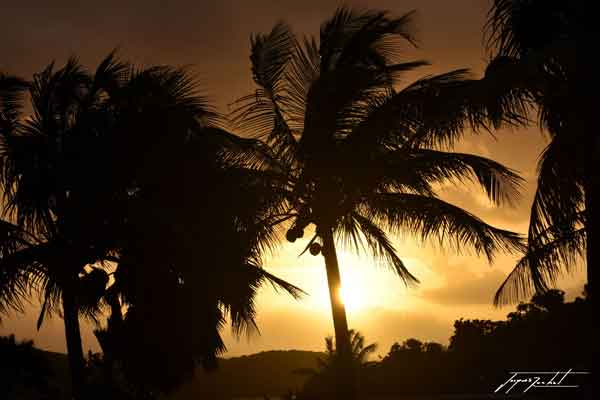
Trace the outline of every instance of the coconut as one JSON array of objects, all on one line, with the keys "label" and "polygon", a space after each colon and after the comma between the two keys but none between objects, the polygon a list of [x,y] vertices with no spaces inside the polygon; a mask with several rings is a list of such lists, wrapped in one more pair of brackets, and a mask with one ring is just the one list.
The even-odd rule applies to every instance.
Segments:
[{"label": "coconut", "polygon": [[315,242],[314,242],[310,244],[309,249],[310,254],[314,256],[318,255],[321,251],[321,246],[319,243]]},{"label": "coconut", "polygon": [[297,238],[296,231],[295,233],[294,229],[289,229],[286,233],[286,237],[287,241],[293,243]]}]

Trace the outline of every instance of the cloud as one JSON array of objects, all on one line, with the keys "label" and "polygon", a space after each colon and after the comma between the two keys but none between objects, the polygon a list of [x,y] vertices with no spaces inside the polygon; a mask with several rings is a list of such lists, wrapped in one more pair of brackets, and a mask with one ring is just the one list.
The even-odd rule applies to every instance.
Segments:
[{"label": "cloud", "polygon": [[420,295],[425,299],[431,302],[444,305],[470,305],[491,304],[493,296],[495,292],[505,278],[505,274],[496,269],[480,275],[475,274],[464,268],[459,271],[452,277],[447,277],[445,285],[441,287],[423,290]]}]

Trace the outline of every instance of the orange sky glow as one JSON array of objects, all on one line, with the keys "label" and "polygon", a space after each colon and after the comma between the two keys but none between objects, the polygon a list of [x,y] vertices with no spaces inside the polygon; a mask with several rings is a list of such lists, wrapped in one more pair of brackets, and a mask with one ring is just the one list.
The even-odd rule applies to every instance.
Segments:
[{"label": "orange sky glow", "polygon": [[[28,77],[53,59],[62,62],[71,54],[77,54],[85,64],[93,66],[114,47],[119,46],[122,56],[140,64],[192,65],[218,110],[226,114],[230,102],[252,91],[249,57],[249,37],[251,33],[269,30],[279,19],[284,19],[299,33],[315,34],[321,22],[341,3],[327,0],[294,2],[260,0],[251,2],[228,0],[217,2],[147,2],[143,12],[129,4],[103,2],[105,10],[93,10],[93,3],[81,8],[68,6],[61,1],[33,9],[24,1],[2,6],[13,18],[0,26],[0,55],[0,70]],[[503,319],[511,308],[493,308],[491,303],[494,292],[515,263],[519,255],[499,255],[492,266],[484,259],[469,253],[457,254],[450,250],[443,251],[434,243],[423,244],[409,236],[394,239],[398,253],[410,270],[422,282],[417,288],[407,288],[389,269],[368,257],[340,246],[339,259],[350,328],[360,330],[369,342],[379,342],[378,354],[386,355],[391,343],[413,337],[426,341],[434,340],[446,344],[453,330],[453,320],[461,318]],[[278,251],[265,257],[265,269],[303,289],[310,295],[297,301],[266,286],[262,288],[257,300],[259,334],[255,332],[235,339],[228,328],[224,333],[229,357],[272,349],[292,349],[323,350],[325,336],[334,334],[323,260],[307,253],[299,257],[307,242],[306,237],[293,244],[284,242]],[[391,10],[395,15],[417,9],[420,49],[406,49],[407,59],[427,59],[433,63],[410,78],[466,67],[472,69],[474,76],[480,76],[486,60],[482,39],[482,29],[489,4],[488,0],[457,0],[452,2],[431,0],[373,1],[348,1],[348,5]],[[535,184],[535,165],[546,140],[537,127],[527,129],[496,132],[497,140],[486,134],[467,134],[456,150],[490,157],[519,171],[526,180],[524,195],[515,207],[493,208],[482,194],[470,186],[449,185],[440,189],[441,197],[463,207],[493,225],[525,233]],[[65,352],[62,320],[56,315],[37,333],[35,328],[38,304],[34,302],[25,314],[7,316],[0,327],[0,336],[14,332],[21,338],[33,339],[38,347]],[[585,274],[581,268],[577,274],[564,280],[562,287],[571,298],[581,292]],[[98,351],[90,323],[83,327],[84,347]]]}]

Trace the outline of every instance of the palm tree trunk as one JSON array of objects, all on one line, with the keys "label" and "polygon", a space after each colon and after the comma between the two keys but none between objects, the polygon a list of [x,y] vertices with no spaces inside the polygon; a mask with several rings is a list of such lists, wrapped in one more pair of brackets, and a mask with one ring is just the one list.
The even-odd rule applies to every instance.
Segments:
[{"label": "palm tree trunk", "polygon": [[323,242],[322,252],[325,262],[334,326],[336,345],[336,351],[339,363],[339,381],[338,385],[340,399],[351,399],[356,397],[356,380],[352,368],[352,359],[350,340],[345,307],[342,301],[341,294],[341,279],[333,235],[332,228],[327,228],[322,232]]},{"label": "palm tree trunk", "polygon": [[72,383],[72,397],[77,400],[82,399],[82,394],[84,382],[84,359],[80,332],[79,319],[79,310],[76,301],[74,291],[72,285],[68,285],[63,291],[62,296],[66,343]]},{"label": "palm tree trunk", "polygon": [[323,246],[322,251],[325,261],[328,283],[334,326],[336,342],[336,351],[341,354],[350,352],[350,345],[347,320],[345,307],[342,301],[341,294],[341,280],[338,261],[332,231],[328,228],[323,235]]}]

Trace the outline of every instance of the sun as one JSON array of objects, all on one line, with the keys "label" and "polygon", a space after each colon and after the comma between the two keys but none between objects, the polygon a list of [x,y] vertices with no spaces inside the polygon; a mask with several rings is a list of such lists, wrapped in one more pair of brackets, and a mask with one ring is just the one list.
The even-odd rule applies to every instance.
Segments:
[{"label": "sun", "polygon": [[[403,286],[402,282],[392,270],[378,267],[371,258],[362,258],[349,252],[339,251],[338,256],[340,266],[341,289],[335,290],[334,302],[343,304],[350,318],[367,316],[371,311],[385,309],[410,309],[416,296]],[[297,284],[308,293],[305,299],[301,302],[302,306],[329,316],[331,312],[331,296],[326,271],[322,264],[322,260],[315,258],[309,258],[313,263],[291,268],[282,269],[279,275]],[[417,271],[419,276],[427,269],[427,265],[415,258],[406,257],[405,262],[411,270]],[[294,276],[288,273],[294,271]]]},{"label": "sun", "polygon": [[341,301],[345,307],[348,311],[357,311],[363,309],[367,304],[366,299],[361,292],[360,288],[353,284],[351,280],[348,280],[348,282],[344,282],[339,290],[339,297]]}]

